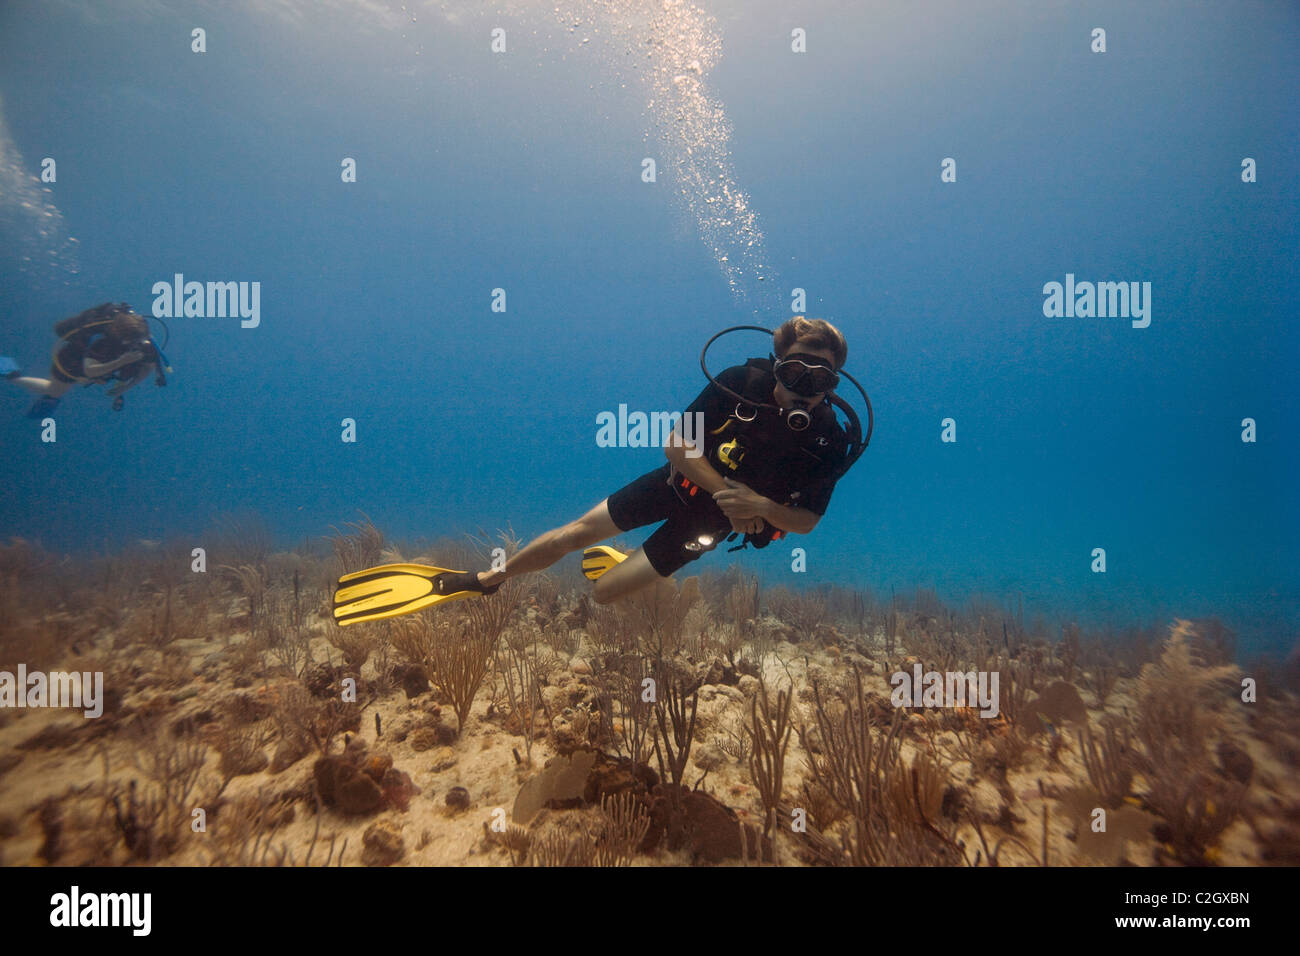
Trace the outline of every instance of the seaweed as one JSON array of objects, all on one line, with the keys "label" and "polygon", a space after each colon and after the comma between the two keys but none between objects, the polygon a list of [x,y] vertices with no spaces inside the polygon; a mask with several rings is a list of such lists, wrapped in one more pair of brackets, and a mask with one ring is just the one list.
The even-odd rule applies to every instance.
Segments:
[{"label": "seaweed", "polygon": [[306,740],[311,742],[323,756],[329,754],[334,739],[340,733],[359,726],[360,714],[374,699],[369,699],[363,704],[347,703],[337,696],[331,696],[323,700],[317,699],[300,682],[278,686],[271,716],[276,725],[281,740]]},{"label": "seaweed", "polygon": [[[305,631],[303,619],[297,611],[290,612],[284,605],[280,597],[268,598],[268,618],[276,624],[269,630],[267,644],[271,659],[290,676],[301,679],[314,663],[309,632]],[[288,626],[278,626],[283,619]]]},{"label": "seaweed", "polygon": [[711,660],[722,648],[723,642],[714,636],[717,626],[710,609],[702,602],[697,602],[688,608],[682,624],[682,652],[692,661]]},{"label": "seaweed", "polygon": [[600,803],[604,821],[597,836],[593,862],[597,867],[625,867],[630,865],[650,826],[650,819],[644,803],[631,791],[616,795],[606,795]]},{"label": "seaweed", "polygon": [[1189,622],[1191,631],[1189,640],[1194,656],[1207,666],[1231,664],[1236,660],[1237,640],[1235,632],[1228,628],[1216,617],[1201,619],[1195,619]]},{"label": "seaweed", "polygon": [[1081,672],[1082,680],[1096,698],[1098,708],[1104,709],[1109,698],[1114,689],[1120,675],[1120,667],[1113,662],[1099,659],[1094,662],[1088,670]]},{"label": "seaweed", "polygon": [[[1000,837],[994,845],[990,847],[977,814],[972,809],[969,814],[970,821],[981,843],[984,863],[992,869],[1002,865],[1001,858],[1005,847],[1015,847],[1024,853],[1035,866],[1046,866],[1048,859],[1048,828],[1049,810],[1044,803],[1042,822],[1042,844],[1041,857],[1035,855],[1034,851],[1016,836],[1008,835]],[[981,861],[981,851],[977,850],[972,865],[979,866]]]},{"label": "seaweed", "polygon": [[1116,809],[1123,805],[1130,792],[1135,768],[1130,731],[1128,722],[1117,718],[1103,720],[1105,734],[1099,746],[1092,733],[1091,725],[1086,723],[1082,732],[1077,733],[1080,751],[1089,779],[1096,790],[1102,805],[1109,809]]},{"label": "seaweed", "polygon": [[675,666],[670,675],[662,675],[658,683],[660,692],[653,705],[654,725],[654,752],[659,766],[661,779],[672,779],[671,794],[675,800],[681,788],[694,736],[700,681]]},{"label": "seaweed", "polygon": [[597,852],[596,842],[591,832],[584,827],[576,833],[566,833],[557,829],[550,830],[539,838],[533,838],[530,843],[528,857],[530,864],[537,867],[589,867],[594,865]]},{"label": "seaweed", "polygon": [[616,752],[631,759],[634,764],[642,763],[648,756],[646,741],[650,734],[653,711],[651,703],[643,699],[644,680],[649,676],[644,661],[635,655],[628,655],[610,662],[618,666],[604,666],[593,664],[599,694],[598,699],[604,737],[613,743]]},{"label": "seaweed", "polygon": [[825,831],[843,818],[847,811],[835,801],[824,785],[805,782],[801,788],[803,806],[806,810],[811,824],[818,830]]},{"label": "seaweed", "polygon": [[493,629],[493,618],[470,613],[465,619],[469,625],[461,638],[435,642],[431,649],[431,661],[433,665],[432,683],[450,700],[457,717],[459,731],[463,732],[474,699],[489,669],[499,632]]},{"label": "seaweed", "polygon": [[[1030,702],[1030,695],[1038,684],[1040,672],[1034,661],[996,658],[993,667],[999,673],[999,696],[1000,710],[1013,725],[1018,726],[1029,716]],[[1037,731],[1039,727],[1036,720],[1026,728],[1032,733]]]},{"label": "seaweed", "polygon": [[361,521],[345,523],[345,528],[351,529],[351,533],[344,533],[334,527],[335,534],[332,540],[332,549],[341,574],[346,574],[376,566],[381,563],[381,558],[384,548],[384,535],[363,512]]},{"label": "seaweed", "polygon": [[1195,626],[1181,619],[1174,624],[1158,660],[1145,666],[1140,677],[1137,732],[1145,753],[1138,757],[1138,766],[1146,782],[1145,804],[1164,821],[1156,834],[1176,860],[1189,865],[1201,865],[1208,861],[1207,852],[1240,811],[1248,785],[1222,779],[1213,769],[1207,747],[1208,739],[1221,728],[1216,706],[1220,693],[1213,685],[1234,672],[1234,667],[1199,667],[1191,649]]},{"label": "seaweed", "polygon": [[869,625],[878,615],[879,607],[874,595],[869,591],[852,590],[849,595],[849,605],[846,610],[845,617],[855,634],[864,638],[868,632]]},{"label": "seaweed", "polygon": [[237,565],[262,565],[267,559],[273,545],[273,536],[267,524],[259,513],[247,509],[218,515],[212,520],[208,538],[211,542],[210,552],[214,554],[228,555],[230,563]]},{"label": "seaweed", "polygon": [[821,590],[808,590],[795,592],[779,587],[770,590],[766,600],[767,606],[780,621],[792,628],[798,642],[811,642],[827,619],[827,594]]},{"label": "seaweed", "polygon": [[599,657],[613,656],[634,651],[636,646],[634,631],[625,624],[624,613],[625,602],[609,605],[593,605],[585,594],[582,599],[582,606],[586,608],[587,619],[586,628],[587,637]]},{"label": "seaweed", "polygon": [[427,610],[413,614],[386,620],[386,640],[407,663],[430,668],[432,664],[432,651],[438,641],[450,638],[449,618],[443,616],[433,617]]},{"label": "seaweed", "polygon": [[[542,684],[535,663],[535,657],[530,658],[529,654],[527,633],[521,630],[515,630],[507,633],[496,652],[495,667],[505,686],[509,712],[515,719],[519,731],[524,737],[526,763],[531,766],[534,735],[534,713],[546,707],[541,693]],[[534,648],[536,648],[536,632],[534,632]]]},{"label": "seaweed", "polygon": [[793,727],[790,722],[790,713],[793,696],[792,690],[782,690],[777,693],[775,704],[770,701],[766,684],[760,682],[760,689],[750,699],[750,723],[744,728],[752,743],[748,763],[750,774],[758,790],[765,810],[764,836],[771,838],[776,825],[776,811],[783,785],[785,757]]},{"label": "seaweed", "polygon": [[[954,827],[934,813],[933,792],[942,775],[936,765],[914,764],[902,783],[893,782],[898,770],[904,712],[896,709],[888,729],[878,732],[862,688],[860,672],[855,668],[855,691],[839,710],[825,701],[818,681],[813,682],[817,742],[814,746],[808,729],[800,727],[800,738],[809,756],[807,765],[813,782],[824,789],[849,815],[848,827],[841,835],[842,861],[854,865],[954,865],[965,861],[963,847],[954,839]],[[906,816],[899,816],[899,786],[904,796],[910,795]]]},{"label": "seaweed", "polygon": [[[286,840],[274,845],[275,834],[294,819],[293,796],[286,794],[274,794],[262,787],[254,796],[228,801],[222,806],[213,823],[206,854],[208,864],[216,866],[298,866],[298,860]],[[319,794],[316,794],[316,823],[302,865],[310,868],[320,835],[320,828],[323,812]],[[345,838],[335,858],[337,835],[330,835],[326,857],[320,866],[342,866],[348,842]]]},{"label": "seaweed", "polygon": [[249,601],[249,622],[255,626],[262,613],[264,601],[268,585],[263,566],[246,564],[237,566],[221,565],[219,569],[228,572],[241,593]]},{"label": "seaweed", "polygon": [[213,745],[220,755],[219,770],[225,782],[235,777],[259,772],[267,767],[269,762],[263,751],[271,736],[270,728],[262,721],[249,725],[238,725],[234,720],[227,718],[221,722],[219,731]]},{"label": "seaweed", "polygon": [[[501,845],[507,850],[512,866],[518,867],[525,865],[531,843],[531,834],[526,827],[510,823],[504,831],[493,831],[485,820],[483,827],[485,839],[488,843]],[[416,850],[424,849],[429,834],[427,830],[422,833],[421,842],[417,844]]]},{"label": "seaweed", "polygon": [[113,819],[131,857],[138,860],[149,861],[168,856],[178,848],[182,835],[188,831],[188,824],[193,806],[215,803],[224,787],[224,782],[211,797],[196,804],[197,790],[206,764],[207,748],[201,741],[164,732],[159,721],[138,714],[131,730],[135,745],[132,763],[147,778],[143,788],[132,778],[124,794],[119,784],[109,784],[107,751],[102,752],[105,766],[103,800],[113,811]]},{"label": "seaweed", "polygon": [[657,579],[652,585],[627,596],[624,602],[624,624],[636,638],[642,654],[660,663],[674,656],[681,646],[687,612],[700,598],[699,578],[691,577],[681,582],[680,586],[672,579]]},{"label": "seaweed", "polygon": [[1227,781],[1209,773],[1195,773],[1190,776],[1176,776],[1163,764],[1148,776],[1148,790],[1145,796],[1146,803],[1164,822],[1165,826],[1156,828],[1156,835],[1178,861],[1188,865],[1204,865],[1211,860],[1209,852],[1222,833],[1237,819],[1243,805],[1246,785]]},{"label": "seaweed", "polygon": [[745,725],[741,724],[737,726],[730,721],[724,719],[722,726],[723,733],[714,736],[713,743],[725,754],[733,758],[738,764],[747,765],[749,761],[752,749],[751,738]]},{"label": "seaweed", "polygon": [[1074,671],[1080,656],[1080,632],[1077,624],[1071,623],[1063,627],[1062,638],[1057,648],[1060,661],[1061,677],[1064,681],[1069,682],[1073,680]]},{"label": "seaweed", "polygon": [[362,669],[379,643],[380,639],[374,628],[366,623],[361,623],[346,628],[336,627],[329,628],[326,633],[329,643],[342,653],[347,670],[359,677]]},{"label": "seaweed", "polygon": [[1211,684],[1233,672],[1231,667],[1204,668],[1197,665],[1187,639],[1193,630],[1187,621],[1179,621],[1171,629],[1171,634],[1158,660],[1144,667],[1139,680],[1137,732],[1150,759],[1186,770],[1194,770],[1207,764],[1206,745],[1209,737],[1219,729],[1216,694]]}]

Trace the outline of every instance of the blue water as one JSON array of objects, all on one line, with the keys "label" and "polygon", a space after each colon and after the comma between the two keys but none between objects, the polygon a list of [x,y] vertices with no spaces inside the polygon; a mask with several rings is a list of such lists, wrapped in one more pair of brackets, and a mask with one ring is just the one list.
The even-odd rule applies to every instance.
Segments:
[{"label": "blue water", "polygon": [[[467,1],[430,4],[5,3],[1,8],[0,352],[43,375],[56,320],[108,299],[150,310],[153,283],[172,279],[261,282],[261,326],[246,330],[233,318],[173,318],[168,354],[176,373],[164,390],[142,383],[115,414],[99,388],[69,393],[57,416],[57,443],[42,443],[23,392],[0,387],[0,535],[33,539],[58,552],[115,551],[138,539],[201,541],[217,514],[256,508],[287,548],[366,513],[392,537],[429,537],[510,526],[526,538],[570,519],[663,459],[654,449],[595,447],[598,412],[683,409],[704,385],[697,352],[714,330],[746,321],[775,326],[791,314],[790,289],[806,289],[808,315],[832,320],[849,339],[849,365],[875,403],[876,436],[805,546],[809,571],[792,574],[788,546],[706,558],[703,569],[738,561],[774,584],[846,583],[887,592],[925,586],[956,602],[976,593],[1098,626],[1217,614],[1253,649],[1288,650],[1300,629],[1296,354],[1300,7],[1290,3],[903,4],[781,3],[511,3],[496,9]],[[1152,282],[1151,326],[1139,330],[1122,318],[1044,318],[1042,287],[1076,278]],[[720,215],[685,174],[692,170],[742,196],[748,220]],[[761,335],[736,335],[718,344],[718,367],[768,352]],[[683,60],[683,27],[718,42]],[[33,184],[45,156],[57,160],[57,183]],[[1090,30],[1106,28],[1108,52],[1090,53]],[[808,53],[789,51],[794,27],[807,30]],[[343,157],[357,160],[358,182],[340,182]],[[492,27],[506,29],[507,52],[490,52]],[[957,160],[957,183],[939,181],[944,157]],[[207,53],[190,52],[193,27],[206,29]],[[1242,157],[1258,163],[1258,182],[1240,181]],[[645,156],[657,159],[658,182],[640,181]],[[342,419],[357,420],[357,443],[340,441]],[[1089,570],[1095,547],[1106,548],[1106,574]],[[957,420],[957,443],[939,441],[946,417]],[[1240,441],[1245,417],[1258,422],[1258,442]],[[490,310],[494,288],[507,290],[507,312]]]}]

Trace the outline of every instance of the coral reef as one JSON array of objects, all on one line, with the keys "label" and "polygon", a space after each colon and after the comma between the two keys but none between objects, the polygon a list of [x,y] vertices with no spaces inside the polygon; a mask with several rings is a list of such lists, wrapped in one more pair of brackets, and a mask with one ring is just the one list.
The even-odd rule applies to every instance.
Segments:
[{"label": "coral reef", "polygon": [[[1294,662],[1237,663],[1235,636],[1215,619],[1092,633],[1070,621],[1055,626],[982,598],[952,609],[928,591],[882,597],[842,588],[764,590],[741,570],[664,582],[612,607],[592,604],[575,572],[511,579],[498,595],[339,630],[329,618],[329,595],[338,574],[403,557],[367,518],[347,526],[327,547],[277,554],[255,515],[223,517],[210,533],[210,572],[193,571],[188,546],[168,545],[84,561],[60,560],[17,538],[0,547],[0,668],[102,674],[102,716],[55,708],[0,709],[0,852],[8,865],[586,865],[1293,865],[1300,857],[1300,667]],[[921,670],[998,675],[998,707],[893,705],[891,675]],[[432,544],[443,566],[484,566],[488,542]]]}]

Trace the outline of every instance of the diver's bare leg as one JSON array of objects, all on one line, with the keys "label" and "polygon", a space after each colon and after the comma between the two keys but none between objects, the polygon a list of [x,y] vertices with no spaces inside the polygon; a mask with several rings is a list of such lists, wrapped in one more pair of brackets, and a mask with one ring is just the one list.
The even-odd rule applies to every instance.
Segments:
[{"label": "diver's bare leg", "polygon": [[597,604],[608,604],[618,599],[663,579],[651,565],[642,549],[637,549],[628,555],[627,559],[607,571],[596,580],[593,590],[593,598]]},{"label": "diver's bare leg", "polygon": [[72,383],[29,377],[18,377],[9,380],[14,384],[33,394],[49,396],[58,399],[72,387]]},{"label": "diver's bare leg", "polygon": [[541,570],[554,564],[566,555],[617,535],[621,532],[610,517],[606,498],[579,519],[544,533],[507,560],[505,571],[479,572],[478,582],[485,586],[491,586],[519,574]]}]

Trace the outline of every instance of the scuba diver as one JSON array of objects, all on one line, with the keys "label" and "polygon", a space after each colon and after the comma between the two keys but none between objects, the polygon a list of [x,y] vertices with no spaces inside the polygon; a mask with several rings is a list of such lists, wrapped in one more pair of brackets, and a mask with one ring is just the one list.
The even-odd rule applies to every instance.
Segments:
[{"label": "scuba diver", "polygon": [[39,396],[27,414],[29,418],[43,418],[57,407],[63,395],[76,384],[88,386],[118,381],[106,393],[114,399],[112,407],[116,412],[123,407],[122,394],[142,381],[152,373],[158,386],[166,386],[165,370],[170,371],[161,349],[151,338],[148,322],[124,303],[105,303],[54,324],[57,339],[52,355],[51,379],[25,377],[12,359],[0,356],[0,376]]},{"label": "scuba diver", "polygon": [[[756,326],[737,326],[716,334],[704,347],[700,363],[710,383],[685,412],[704,414],[703,449],[683,437],[681,420],[665,446],[666,463],[618,490],[576,520],[540,535],[507,560],[504,570],[465,572],[408,564],[388,565],[343,575],[334,598],[334,618],[341,625],[405,614],[448,601],[494,593],[507,578],[548,567],[575,550],[584,549],[583,572],[595,583],[593,598],[602,605],[665,578],[726,540],[744,535],[744,544],[762,548],[787,533],[809,534],[826,512],[836,482],[861,455],[870,439],[872,415],[869,398],[856,380],[842,371],[848,349],[842,333],[828,322],[798,316],[773,331]],[[718,337],[742,329],[771,334],[775,354],[711,375],[706,364],[707,349]],[[662,522],[640,548],[626,555],[599,542],[623,532]],[[861,392],[869,415],[866,435],[852,407],[834,392],[843,376]],[[847,429],[837,420],[836,408],[846,413]]]}]

